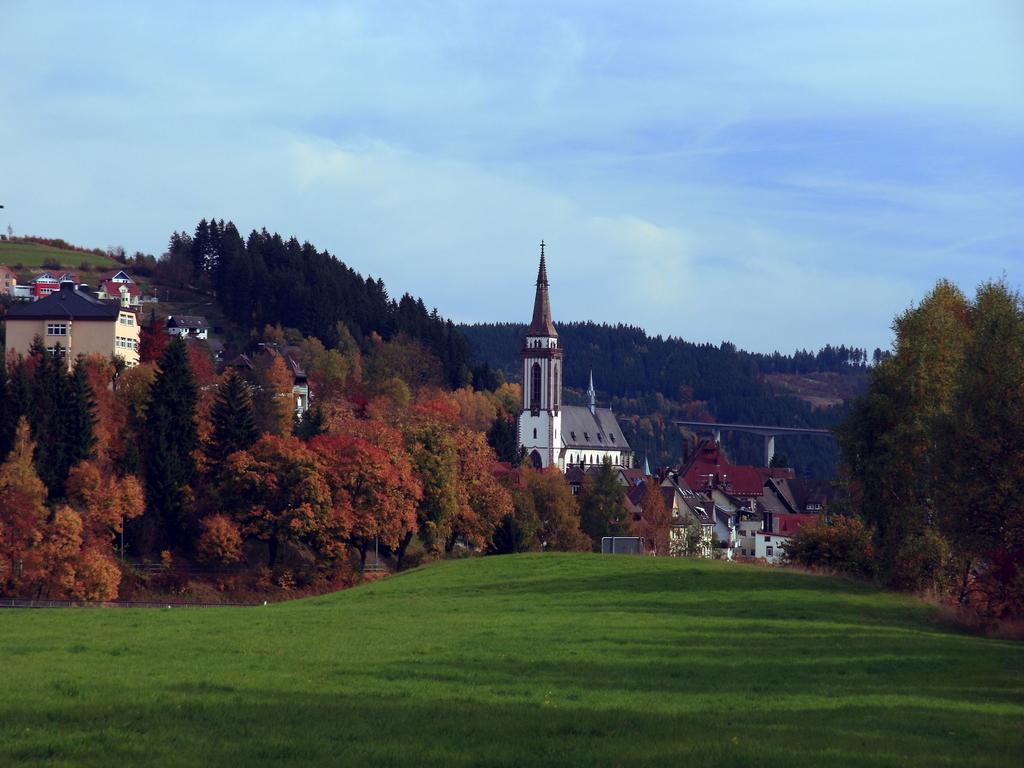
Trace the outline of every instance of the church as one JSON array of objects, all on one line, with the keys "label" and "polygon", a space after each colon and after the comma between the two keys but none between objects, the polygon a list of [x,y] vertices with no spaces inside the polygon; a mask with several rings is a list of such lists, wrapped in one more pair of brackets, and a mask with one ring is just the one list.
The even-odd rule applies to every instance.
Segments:
[{"label": "church", "polygon": [[599,465],[608,459],[614,467],[628,468],[632,467],[632,450],[620,430],[614,413],[609,409],[597,407],[592,372],[588,392],[589,406],[572,406],[562,404],[562,374],[564,353],[552,320],[543,241],[542,244],[532,320],[526,332],[525,345],[521,353],[522,408],[518,423],[518,440],[536,469],[555,465],[564,473],[568,467]]}]

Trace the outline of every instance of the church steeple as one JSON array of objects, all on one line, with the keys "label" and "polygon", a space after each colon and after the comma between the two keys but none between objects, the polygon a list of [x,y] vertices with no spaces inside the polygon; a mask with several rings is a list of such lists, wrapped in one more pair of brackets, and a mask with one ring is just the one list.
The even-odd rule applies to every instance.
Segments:
[{"label": "church steeple", "polygon": [[541,253],[536,288],[536,293],[532,321],[527,331],[527,336],[534,336],[557,337],[557,333],[553,325],[548,290],[548,282],[544,252],[545,244],[541,240]]},{"label": "church steeple", "polygon": [[591,414],[596,414],[596,391],[594,387],[592,368],[590,372],[589,386],[587,392],[589,403],[589,407]]}]

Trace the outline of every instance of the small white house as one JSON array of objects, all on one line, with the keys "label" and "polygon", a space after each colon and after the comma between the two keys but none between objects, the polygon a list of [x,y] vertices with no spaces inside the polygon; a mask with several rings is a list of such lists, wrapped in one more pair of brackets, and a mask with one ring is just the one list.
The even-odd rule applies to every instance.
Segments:
[{"label": "small white house", "polygon": [[177,316],[168,316],[166,330],[169,335],[177,335],[185,338],[208,339],[209,325],[204,317],[198,316],[177,315]]}]

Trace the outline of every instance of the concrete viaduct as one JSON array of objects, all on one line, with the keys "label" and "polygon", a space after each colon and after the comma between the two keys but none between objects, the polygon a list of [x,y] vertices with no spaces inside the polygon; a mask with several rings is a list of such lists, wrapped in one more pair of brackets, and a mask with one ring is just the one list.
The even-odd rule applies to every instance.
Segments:
[{"label": "concrete viaduct", "polygon": [[741,424],[697,422],[676,420],[674,423],[692,430],[712,433],[716,442],[721,443],[721,431],[733,431],[761,435],[765,440],[765,467],[769,466],[775,453],[775,437],[781,435],[813,435],[833,438],[834,434],[830,430],[822,429],[785,427]]}]

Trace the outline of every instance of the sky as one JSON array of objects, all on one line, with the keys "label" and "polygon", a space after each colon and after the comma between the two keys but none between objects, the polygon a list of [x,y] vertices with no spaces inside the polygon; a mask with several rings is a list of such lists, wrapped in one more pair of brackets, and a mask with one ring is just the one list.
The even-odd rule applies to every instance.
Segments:
[{"label": "sky", "polygon": [[457,322],[530,320],[540,240],[546,240],[554,319],[627,323],[660,334],[763,351],[819,348],[827,343],[889,348],[892,320],[946,276],[970,294],[980,281],[1003,277],[1016,289],[1024,282],[1024,7],[1022,0],[755,2],[546,2],[46,3],[0,0],[0,205],[0,227],[89,246],[161,254],[173,230],[191,230],[202,216],[233,220],[243,233],[262,226],[325,248],[359,271],[383,279],[394,297],[409,291]]}]

